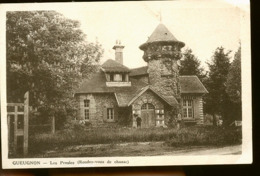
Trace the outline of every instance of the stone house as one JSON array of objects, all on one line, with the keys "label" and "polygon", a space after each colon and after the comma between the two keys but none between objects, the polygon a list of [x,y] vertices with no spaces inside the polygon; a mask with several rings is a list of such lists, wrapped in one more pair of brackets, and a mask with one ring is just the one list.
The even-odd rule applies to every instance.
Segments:
[{"label": "stone house", "polygon": [[131,127],[137,127],[137,118],[141,117],[141,127],[145,128],[152,127],[165,127],[176,122],[177,117],[185,123],[203,124],[203,105],[202,97],[207,91],[197,76],[180,76],[179,73],[180,60],[182,56],[181,49],[185,44],[177,40],[169,30],[163,24],[159,24],[147,41],[138,48],[144,51],[143,59],[147,62],[147,66],[133,69],[130,69],[123,65],[123,47],[119,41],[113,48],[115,51],[115,60],[109,59],[103,64],[98,72],[94,74],[92,78],[84,82],[76,92],[75,97],[79,103],[78,114],[78,120],[83,120],[95,126],[112,126],[120,124]]}]

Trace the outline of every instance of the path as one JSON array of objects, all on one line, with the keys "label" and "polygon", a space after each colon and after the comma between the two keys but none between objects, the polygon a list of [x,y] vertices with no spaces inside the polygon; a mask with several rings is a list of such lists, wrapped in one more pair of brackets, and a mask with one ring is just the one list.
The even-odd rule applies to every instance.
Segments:
[{"label": "path", "polygon": [[174,147],[168,146],[164,144],[164,142],[138,142],[134,143],[110,144],[85,145],[73,146],[65,148],[61,150],[49,151],[45,152],[43,157],[91,157],[122,156],[158,156],[162,155],[166,156],[181,155],[185,156],[186,155],[227,155],[240,154],[242,153],[242,149],[241,145],[226,146],[222,147],[210,146],[194,146]]},{"label": "path", "polygon": [[190,149],[179,150],[171,152],[165,152],[164,155],[169,155],[167,156],[176,155],[227,155],[242,154],[242,146],[240,145],[234,145],[234,146],[216,147],[212,148],[208,147],[190,148]]}]

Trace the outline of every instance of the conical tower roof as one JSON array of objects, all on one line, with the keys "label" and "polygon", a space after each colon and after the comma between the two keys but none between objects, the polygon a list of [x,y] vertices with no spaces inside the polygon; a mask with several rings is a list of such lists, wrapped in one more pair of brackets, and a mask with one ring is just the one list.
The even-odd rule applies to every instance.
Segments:
[{"label": "conical tower roof", "polygon": [[146,42],[147,43],[142,44],[139,48],[143,50],[144,49],[145,49],[148,44],[161,42],[168,43],[179,43],[182,48],[185,44],[182,42],[177,40],[174,35],[170,32],[164,24],[160,23],[153,32]]}]

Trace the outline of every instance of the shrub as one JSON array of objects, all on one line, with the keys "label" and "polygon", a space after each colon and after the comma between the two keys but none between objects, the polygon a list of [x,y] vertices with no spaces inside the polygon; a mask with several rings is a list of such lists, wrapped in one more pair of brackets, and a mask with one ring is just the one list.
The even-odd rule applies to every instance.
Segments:
[{"label": "shrub", "polygon": [[177,130],[176,136],[173,137],[167,141],[166,140],[166,144],[172,146],[193,145],[223,145],[240,144],[242,139],[242,133],[241,129],[228,128],[208,126],[209,127],[198,127],[195,126],[187,128],[183,128],[178,131]]}]

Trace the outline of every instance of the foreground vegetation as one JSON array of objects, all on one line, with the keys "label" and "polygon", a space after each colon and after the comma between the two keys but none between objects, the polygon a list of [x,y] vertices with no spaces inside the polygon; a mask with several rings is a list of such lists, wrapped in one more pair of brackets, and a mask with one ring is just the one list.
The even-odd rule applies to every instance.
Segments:
[{"label": "foreground vegetation", "polygon": [[110,144],[110,145],[122,143],[137,142],[147,142],[164,141],[164,144],[170,147],[193,146],[221,146],[230,145],[241,144],[242,134],[240,129],[224,129],[223,127],[201,126],[185,127],[180,129],[166,128],[141,129],[123,128],[87,128],[83,126],[78,125],[74,125],[74,127],[72,128],[56,132],[55,134],[35,134],[30,136],[30,141],[29,145],[31,154],[38,154],[50,150],[61,150],[67,147],[80,145],[101,144]]}]

